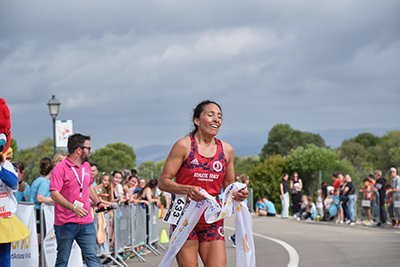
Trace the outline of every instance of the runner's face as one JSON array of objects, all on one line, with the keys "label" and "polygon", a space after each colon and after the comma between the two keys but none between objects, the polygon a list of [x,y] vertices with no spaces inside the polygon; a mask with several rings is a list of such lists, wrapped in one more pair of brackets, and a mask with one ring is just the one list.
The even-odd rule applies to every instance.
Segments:
[{"label": "runner's face", "polygon": [[195,118],[195,123],[202,132],[208,133],[212,135],[217,135],[222,123],[222,113],[218,106],[214,104],[209,104],[204,107],[204,109],[202,113],[201,112],[200,118]]}]

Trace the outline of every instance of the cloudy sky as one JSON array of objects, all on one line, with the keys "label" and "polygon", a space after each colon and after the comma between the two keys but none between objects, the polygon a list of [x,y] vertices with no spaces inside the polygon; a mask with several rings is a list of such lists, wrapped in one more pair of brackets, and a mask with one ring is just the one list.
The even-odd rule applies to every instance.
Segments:
[{"label": "cloudy sky", "polygon": [[107,143],[123,142],[136,149],[151,145],[171,145],[191,130],[191,112],[198,102],[209,98],[220,103],[224,113],[224,121],[218,137],[238,146],[257,141],[262,147],[272,126],[278,123],[288,123],[294,128],[304,131],[369,128],[391,129],[400,127],[400,2],[388,0],[288,1],[273,0],[265,1],[177,1],[173,0],[147,1],[60,1],[0,1],[0,96],[6,99],[12,113],[12,133],[20,148],[34,146],[47,137],[52,137],[52,121],[46,104],[54,94],[62,104],[57,119],[74,119],[74,131],[91,135],[93,148],[104,147]]}]

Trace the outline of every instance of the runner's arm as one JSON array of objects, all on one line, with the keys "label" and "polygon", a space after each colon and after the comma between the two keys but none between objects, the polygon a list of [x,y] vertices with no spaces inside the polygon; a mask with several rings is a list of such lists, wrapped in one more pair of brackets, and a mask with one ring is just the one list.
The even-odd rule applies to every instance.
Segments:
[{"label": "runner's arm", "polygon": [[200,193],[201,187],[195,186],[185,185],[179,184],[171,180],[175,177],[183,162],[187,157],[189,153],[191,144],[189,137],[185,137],[177,141],[172,148],[169,154],[159,180],[159,190],[169,192],[175,194],[185,194],[189,196],[192,200],[197,201],[202,201],[205,197]]}]

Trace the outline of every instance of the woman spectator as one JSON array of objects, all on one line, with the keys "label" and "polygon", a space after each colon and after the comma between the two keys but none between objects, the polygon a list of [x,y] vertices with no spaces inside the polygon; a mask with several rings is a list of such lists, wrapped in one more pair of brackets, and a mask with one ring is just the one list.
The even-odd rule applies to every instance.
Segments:
[{"label": "woman spectator", "polygon": [[41,203],[52,203],[51,194],[49,189],[50,183],[51,174],[53,169],[53,165],[50,158],[45,157],[40,160],[39,171],[41,175],[40,177],[36,178],[32,184],[30,194],[28,201],[35,203],[36,213],[36,220],[39,221],[37,224],[37,233],[38,241],[40,244],[40,209]]},{"label": "woman spectator", "polygon": [[[393,167],[390,169],[390,173],[392,177],[392,181],[391,184],[392,188],[389,190],[387,190],[386,194],[392,193],[392,195],[394,203],[399,202],[400,198],[400,191],[399,193],[400,187],[400,177],[398,176],[398,172],[397,168]],[[394,228],[400,228],[399,222],[400,218],[400,208],[395,205],[394,206],[394,222],[395,220]]]},{"label": "woman spectator", "polygon": [[282,175],[282,179],[280,183],[280,188],[279,193],[280,191],[280,196],[282,204],[282,209],[281,218],[286,219],[288,218],[289,212],[289,200],[288,185],[287,181],[288,179],[288,175],[289,174],[285,173]]},{"label": "woman spectator", "polygon": [[298,216],[296,215],[300,210],[301,201],[302,197],[302,193],[301,191],[303,186],[302,181],[298,176],[298,174],[296,171],[293,175],[292,179],[290,181],[290,185],[292,200],[292,213],[294,218],[295,218]]},{"label": "woman spectator", "polygon": [[125,197],[123,188],[121,184],[122,179],[122,175],[121,172],[118,171],[114,171],[112,175],[112,186],[113,202],[120,204],[126,202],[130,199]]},{"label": "woman spectator", "polygon": [[153,192],[156,188],[158,183],[157,179],[151,179],[145,186],[142,190],[137,193],[138,197],[138,199],[148,201],[147,205],[150,203],[156,203],[157,206],[160,206],[160,203],[158,199],[154,197]]}]

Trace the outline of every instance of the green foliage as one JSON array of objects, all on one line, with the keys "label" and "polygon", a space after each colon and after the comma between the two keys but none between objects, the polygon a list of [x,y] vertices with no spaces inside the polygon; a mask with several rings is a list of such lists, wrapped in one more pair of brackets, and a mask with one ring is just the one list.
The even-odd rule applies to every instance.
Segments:
[{"label": "green foliage", "polygon": [[393,166],[400,167],[400,130],[393,130],[384,135],[381,139],[381,143],[376,146],[371,148],[371,152],[374,156],[372,160],[374,164],[377,169],[386,170]]},{"label": "green foliage", "polygon": [[274,203],[277,211],[281,209],[281,203],[279,195],[279,186],[281,179],[282,175],[287,169],[285,158],[280,155],[274,155],[267,158],[263,163],[253,167],[248,173],[250,180],[249,187],[253,188],[253,199],[255,204],[258,197],[266,197]]},{"label": "green foliage", "polygon": [[362,145],[366,148],[373,147],[379,145],[381,142],[381,138],[370,133],[362,133],[351,139],[349,141],[357,143]]},{"label": "green foliage", "polygon": [[314,144],[318,147],[325,147],[325,142],[323,138],[318,134],[314,134],[309,132],[301,132],[303,131],[293,129],[289,124],[276,124],[270,131],[268,135],[268,142],[264,146],[260,154],[260,158],[261,162],[265,160],[269,155],[278,155],[287,156],[292,149],[300,146],[304,146],[308,144]]},{"label": "green foliage", "polygon": [[234,167],[236,175],[237,174],[241,174],[245,173],[247,174],[255,167],[259,165],[260,165],[259,157],[257,156],[253,156],[241,158],[235,156]]},{"label": "green foliage", "polygon": [[18,158],[18,150],[17,141],[15,139],[11,138],[10,143],[10,147],[11,147],[13,151],[13,154],[14,160],[17,156]]},{"label": "green foliage", "polygon": [[326,148],[320,148],[313,144],[308,144],[305,148],[300,146],[292,150],[290,155],[287,158],[287,164],[291,172],[297,171],[299,175],[303,182],[303,188],[306,194],[313,194],[315,188],[319,187],[318,171],[323,170],[341,170],[354,173],[353,168],[347,160],[340,160],[337,154],[333,150]]},{"label": "green foliage", "polygon": [[138,173],[138,177],[143,177],[147,181],[154,178],[158,180],[160,176],[165,164],[166,160],[165,158],[164,160],[156,162],[151,161],[151,160],[144,162],[142,162],[140,166],[137,169]]},{"label": "green foliage", "polygon": [[363,144],[348,140],[344,140],[346,141],[343,141],[342,145],[338,150],[339,155],[341,159],[347,159],[351,163],[355,170],[362,170],[370,165],[368,162],[369,157],[369,153],[366,148]]},{"label": "green foliage", "polygon": [[24,178],[28,183],[32,184],[33,180],[40,176],[39,168],[39,164],[40,160],[44,157],[48,157],[52,159],[54,155],[53,148],[53,138],[47,138],[39,143],[36,147],[26,148],[28,149],[23,149],[16,154],[14,154],[14,161],[21,161],[25,167],[25,171]]},{"label": "green foliage", "polygon": [[135,162],[136,156],[132,147],[122,143],[114,143],[112,144],[107,144],[104,148],[100,148],[93,152],[90,157],[90,161],[96,162],[99,172],[104,171],[111,172],[115,170],[120,170],[125,168],[127,169],[131,169],[135,167]]}]

